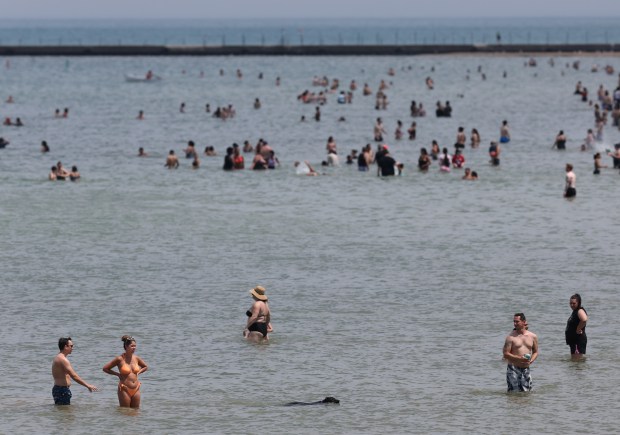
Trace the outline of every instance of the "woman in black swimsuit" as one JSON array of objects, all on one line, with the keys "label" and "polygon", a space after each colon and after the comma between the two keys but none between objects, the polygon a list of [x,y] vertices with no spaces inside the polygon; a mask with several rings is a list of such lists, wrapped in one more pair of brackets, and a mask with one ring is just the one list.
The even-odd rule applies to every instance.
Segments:
[{"label": "woman in black swimsuit", "polygon": [[268,333],[273,331],[270,321],[270,310],[268,304],[268,299],[265,293],[265,288],[261,286],[257,286],[250,290],[250,292],[254,300],[254,302],[250,310],[247,311],[248,318],[244,332],[244,337],[247,339],[259,342],[264,341],[268,341]]},{"label": "woman in black swimsuit", "polygon": [[429,168],[431,164],[431,160],[426,149],[427,148],[421,148],[418,163],[419,170],[424,172],[428,171]]}]

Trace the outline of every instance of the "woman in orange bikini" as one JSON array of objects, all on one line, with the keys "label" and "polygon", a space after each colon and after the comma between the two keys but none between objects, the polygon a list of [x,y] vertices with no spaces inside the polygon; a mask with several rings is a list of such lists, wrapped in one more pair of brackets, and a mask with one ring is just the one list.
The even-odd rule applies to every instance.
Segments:
[{"label": "woman in orange bikini", "polygon": [[[119,377],[118,393],[119,405],[123,407],[139,408],[140,404],[140,388],[141,384],[138,380],[138,375],[144,372],[148,369],[147,364],[139,357],[135,355],[136,345],[135,339],[130,336],[126,335],[121,338],[124,345],[125,353],[115,358],[103,367],[103,372]],[[118,367],[118,372],[112,370],[113,367]]]}]

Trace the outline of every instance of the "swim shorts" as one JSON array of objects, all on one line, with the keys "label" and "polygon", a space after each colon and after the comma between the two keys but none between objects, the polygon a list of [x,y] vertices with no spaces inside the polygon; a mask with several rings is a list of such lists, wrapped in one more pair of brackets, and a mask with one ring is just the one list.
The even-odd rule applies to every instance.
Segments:
[{"label": "swim shorts", "polygon": [[581,338],[579,338],[577,343],[571,343],[569,344],[570,348],[570,351],[572,355],[586,354],[587,341],[587,337],[583,336],[578,336]]},{"label": "swim shorts", "polygon": [[501,138],[500,136],[500,143],[506,143],[510,142],[510,138],[506,136],[502,136]]},{"label": "swim shorts", "polygon": [[577,196],[576,195],[576,189],[574,188],[568,188],[566,191],[566,195],[564,195],[568,198]]},{"label": "swim shorts", "polygon": [[70,401],[72,396],[72,394],[69,387],[65,386],[60,386],[54,385],[52,392],[52,397],[53,395],[55,405],[70,405]]},{"label": "swim shorts", "polygon": [[529,367],[523,368],[517,367],[511,364],[507,365],[506,377],[508,389],[508,392],[516,392],[514,391],[525,392],[532,390],[532,381]]}]

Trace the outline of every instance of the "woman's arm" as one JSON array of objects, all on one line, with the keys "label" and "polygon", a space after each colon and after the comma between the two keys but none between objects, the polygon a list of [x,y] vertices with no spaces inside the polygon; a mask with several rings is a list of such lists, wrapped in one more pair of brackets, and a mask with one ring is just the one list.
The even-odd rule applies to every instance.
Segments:
[{"label": "woman's arm", "polygon": [[114,359],[105,365],[104,364],[103,370],[105,373],[116,376],[120,379],[121,377],[120,373],[118,372],[113,371],[112,368],[118,366],[120,359],[120,357],[115,357]]},{"label": "woman's arm", "polygon": [[583,329],[586,325],[588,317],[584,309],[579,309],[578,314],[579,319],[580,321],[576,329],[576,333],[579,335],[583,334]]},{"label": "woman's arm", "polygon": [[251,315],[248,319],[246,325],[246,329],[248,329],[252,324],[256,322],[257,319],[259,314],[259,309],[258,304],[256,301],[252,306],[251,311]]},{"label": "woman's arm", "polygon": [[138,375],[148,370],[148,367],[146,363],[141,358],[136,356],[136,357],[138,364],[141,368],[137,374]]}]

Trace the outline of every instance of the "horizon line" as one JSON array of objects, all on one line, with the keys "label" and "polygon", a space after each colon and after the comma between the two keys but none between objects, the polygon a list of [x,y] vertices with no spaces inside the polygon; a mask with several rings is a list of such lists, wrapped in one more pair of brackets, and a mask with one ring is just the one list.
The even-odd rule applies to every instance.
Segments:
[{"label": "horizon line", "polygon": [[184,21],[217,20],[245,21],[258,20],[318,20],[333,21],[345,19],[356,20],[409,20],[442,19],[465,19],[469,20],[476,19],[519,19],[578,18],[595,19],[614,20],[620,18],[620,16],[602,16],[594,15],[590,16],[578,15],[536,15],[508,16],[484,15],[470,16],[412,16],[406,17],[400,16],[388,17],[338,16],[322,17],[318,16],[314,17],[284,16],[258,17],[112,17],[75,16],[73,17],[4,17],[0,18],[0,22],[5,21],[30,20],[43,21],[98,20],[139,21]]}]

